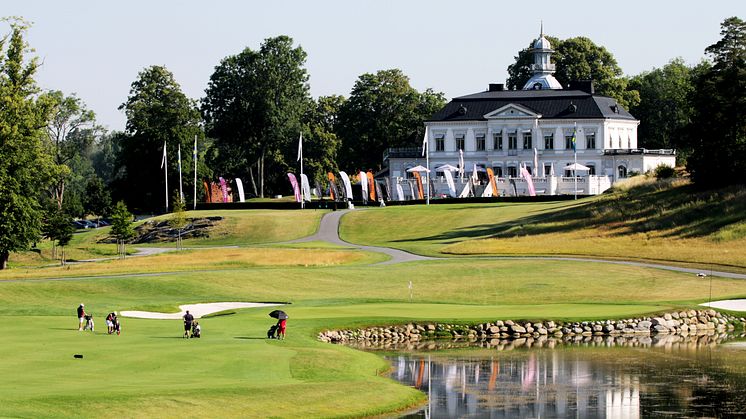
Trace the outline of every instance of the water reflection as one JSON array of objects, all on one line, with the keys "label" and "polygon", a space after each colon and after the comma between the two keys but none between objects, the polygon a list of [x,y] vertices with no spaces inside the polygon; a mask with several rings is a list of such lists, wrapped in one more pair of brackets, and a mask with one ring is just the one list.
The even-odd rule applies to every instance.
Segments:
[{"label": "water reflection", "polygon": [[704,416],[730,416],[746,414],[746,381],[743,369],[734,373],[727,364],[734,360],[721,357],[723,351],[739,351],[739,362],[746,361],[745,349],[696,345],[676,348],[635,347],[597,348],[592,347],[564,346],[552,349],[524,349],[507,352],[479,350],[463,350],[431,354],[401,354],[389,357],[394,367],[393,378],[430,394],[428,407],[405,417],[479,417],[502,418],[527,417],[597,417],[618,418]]}]

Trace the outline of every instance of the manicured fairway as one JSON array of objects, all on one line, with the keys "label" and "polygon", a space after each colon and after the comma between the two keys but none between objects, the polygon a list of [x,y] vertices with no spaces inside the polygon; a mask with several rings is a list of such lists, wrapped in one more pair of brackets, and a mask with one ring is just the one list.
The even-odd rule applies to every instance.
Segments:
[{"label": "manicured fairway", "polygon": [[[235,416],[321,417],[371,415],[403,408],[423,400],[423,395],[378,375],[388,367],[378,356],[316,341],[315,336],[321,329],[421,321],[475,322],[499,319],[579,319],[625,317],[686,306],[705,300],[709,283],[694,276],[659,270],[600,264],[591,267],[577,262],[465,260],[449,260],[382,266],[294,267],[253,267],[224,271],[186,272],[156,276],[55,281],[0,281],[0,328],[3,332],[4,361],[0,366],[0,416],[134,417]],[[291,317],[286,341],[266,341],[265,330],[275,321],[267,316],[268,309],[235,310],[235,314],[202,319],[203,339],[183,341],[180,321],[124,319],[122,336],[106,336],[102,317],[110,310],[139,309],[175,312],[177,304],[212,301],[291,301],[285,308]],[[77,331],[74,309],[81,301],[97,317],[99,330],[94,334]],[[713,296],[717,298],[746,297],[743,281],[714,279]],[[408,282],[413,281],[413,299],[409,299]],[[79,352],[84,359],[72,358]]]}]

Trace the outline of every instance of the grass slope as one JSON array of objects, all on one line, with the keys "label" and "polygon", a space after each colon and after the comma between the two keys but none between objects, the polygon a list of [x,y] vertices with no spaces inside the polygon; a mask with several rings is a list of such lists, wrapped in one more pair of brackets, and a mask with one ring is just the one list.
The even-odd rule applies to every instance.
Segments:
[{"label": "grass slope", "polygon": [[[183,245],[188,247],[211,246],[239,246],[283,242],[309,236],[316,231],[321,218],[325,212],[321,210],[309,211],[233,210],[224,210],[220,211],[186,211],[186,218],[195,218],[219,215],[225,219],[211,232],[209,238],[183,239]],[[109,235],[110,227],[104,227],[75,233],[70,243],[65,249],[67,259],[71,261],[101,258],[117,256],[116,244],[103,244],[98,242]],[[38,252],[12,253],[10,263],[11,267],[36,267],[58,263],[52,255],[52,243],[47,240],[38,243]],[[127,252],[135,252],[134,247],[175,247],[175,243],[163,242],[146,244],[130,245]],[[152,218],[152,220],[168,220],[172,215],[165,215]]]},{"label": "grass slope", "polygon": [[355,243],[395,247],[420,254],[437,255],[573,255],[659,261],[746,272],[746,191],[735,187],[712,192],[700,192],[684,181],[658,182],[648,180],[618,189],[613,193],[581,200],[543,203],[498,203],[491,205],[441,205],[387,208],[355,212],[344,217],[340,231],[345,240]]}]

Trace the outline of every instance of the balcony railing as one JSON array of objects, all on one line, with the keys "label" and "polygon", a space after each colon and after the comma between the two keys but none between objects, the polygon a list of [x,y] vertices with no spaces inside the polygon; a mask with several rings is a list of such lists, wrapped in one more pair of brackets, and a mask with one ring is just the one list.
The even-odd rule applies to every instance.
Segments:
[{"label": "balcony railing", "polygon": [[638,148],[636,149],[607,149],[603,150],[603,155],[631,155],[635,154],[658,155],[676,155],[676,149],[660,149],[650,150],[643,148]]}]

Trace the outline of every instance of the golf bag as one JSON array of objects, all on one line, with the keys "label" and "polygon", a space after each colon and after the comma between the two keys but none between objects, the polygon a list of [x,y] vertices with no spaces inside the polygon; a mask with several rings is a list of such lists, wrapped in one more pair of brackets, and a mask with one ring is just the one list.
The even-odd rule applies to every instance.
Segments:
[{"label": "golf bag", "polygon": [[274,339],[279,328],[278,325],[275,324],[270,327],[267,332],[267,338],[272,339]]},{"label": "golf bag", "polygon": [[87,330],[94,331],[94,323],[93,316],[91,315],[85,315],[86,324],[85,325],[84,330]]}]

